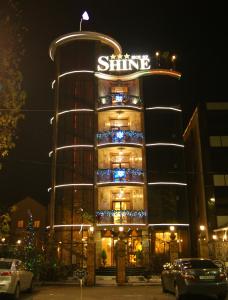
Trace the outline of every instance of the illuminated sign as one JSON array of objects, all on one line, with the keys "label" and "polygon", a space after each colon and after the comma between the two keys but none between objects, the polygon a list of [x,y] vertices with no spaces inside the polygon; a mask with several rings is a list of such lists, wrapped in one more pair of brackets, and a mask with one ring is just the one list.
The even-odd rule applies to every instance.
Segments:
[{"label": "illuminated sign", "polygon": [[107,71],[123,71],[142,70],[146,70],[151,68],[150,63],[150,59],[148,55],[131,55],[127,54],[123,55],[119,54],[120,55],[114,55],[114,54],[110,56],[100,56],[98,59],[98,63],[97,70],[102,72]]}]

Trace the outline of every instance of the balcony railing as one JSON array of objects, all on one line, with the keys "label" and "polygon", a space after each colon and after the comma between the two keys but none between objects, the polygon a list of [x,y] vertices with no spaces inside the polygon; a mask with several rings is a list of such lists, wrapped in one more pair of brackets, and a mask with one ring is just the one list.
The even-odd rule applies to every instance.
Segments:
[{"label": "balcony railing", "polygon": [[142,132],[135,131],[131,130],[110,130],[108,131],[98,132],[97,135],[97,143],[98,145],[102,144],[111,143],[117,143],[115,144],[122,143],[130,143],[143,144],[143,139],[144,137]]},{"label": "balcony railing", "polygon": [[119,182],[125,183],[128,182],[136,182],[142,183],[144,178],[144,175],[143,170],[139,169],[127,168],[116,168],[112,169],[101,169],[97,170],[97,183],[114,182],[112,183]]},{"label": "balcony railing", "polygon": [[128,223],[126,224],[132,223],[136,224],[141,224],[145,223],[146,213],[146,211],[142,210],[97,210],[96,213],[96,219],[98,224],[123,224]]},{"label": "balcony railing", "polygon": [[118,107],[121,106],[130,106],[140,108],[142,108],[142,100],[137,96],[130,95],[126,94],[118,93],[116,94],[112,94],[100,97],[99,96],[98,103],[98,108],[104,108],[110,106]]}]

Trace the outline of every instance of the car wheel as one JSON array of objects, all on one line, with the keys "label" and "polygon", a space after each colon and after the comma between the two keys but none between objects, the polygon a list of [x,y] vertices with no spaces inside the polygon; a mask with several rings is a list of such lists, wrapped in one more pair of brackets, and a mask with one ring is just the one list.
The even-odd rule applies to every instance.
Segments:
[{"label": "car wheel", "polygon": [[30,286],[27,291],[30,293],[34,290],[34,279],[32,278],[30,285]]},{"label": "car wheel", "polygon": [[180,300],[181,298],[178,285],[176,283],[175,288],[175,294],[176,300]]},{"label": "car wheel", "polygon": [[18,300],[20,296],[20,286],[21,285],[17,284],[14,292],[13,299]]}]

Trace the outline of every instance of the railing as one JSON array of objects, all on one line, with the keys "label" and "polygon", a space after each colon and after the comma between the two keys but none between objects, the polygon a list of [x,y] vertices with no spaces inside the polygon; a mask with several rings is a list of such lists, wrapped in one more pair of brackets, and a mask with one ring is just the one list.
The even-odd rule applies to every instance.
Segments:
[{"label": "railing", "polygon": [[138,224],[144,224],[145,222],[146,215],[146,211],[142,210],[97,210],[96,213],[96,219],[98,224],[127,224],[131,223]]},{"label": "railing", "polygon": [[113,106],[117,107],[122,106],[130,106],[138,108],[142,108],[142,100],[137,96],[130,95],[126,94],[118,93],[116,94],[112,94],[100,97],[99,96],[98,103],[98,109],[100,108],[104,108],[108,106]]},{"label": "railing", "polygon": [[111,130],[107,131],[99,132],[97,134],[97,143],[98,145],[102,144],[111,143],[130,143],[143,144],[143,139],[144,137],[142,132],[135,131],[131,130]]},{"label": "railing", "polygon": [[122,182],[124,183],[129,182],[142,183],[144,178],[144,175],[143,170],[139,169],[127,168],[115,168],[113,169],[98,169],[97,172],[97,183],[114,182],[112,183],[119,182],[117,183]]}]

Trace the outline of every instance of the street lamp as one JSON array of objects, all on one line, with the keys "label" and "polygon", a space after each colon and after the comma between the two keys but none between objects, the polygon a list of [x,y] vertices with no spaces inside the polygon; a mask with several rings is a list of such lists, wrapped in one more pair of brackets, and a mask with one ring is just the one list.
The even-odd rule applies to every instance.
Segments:
[{"label": "street lamp", "polygon": [[85,11],[82,15],[80,22],[80,32],[81,30],[81,25],[83,20],[87,20],[85,21],[89,20],[89,16],[87,12]]},{"label": "street lamp", "polygon": [[156,58],[157,66],[160,67],[160,53],[158,50],[155,54]]},{"label": "street lamp", "polygon": [[173,65],[173,69],[175,69],[176,64],[175,64],[177,56],[176,58],[176,55],[172,55],[171,60]]},{"label": "street lamp", "polygon": [[170,238],[171,240],[175,240],[176,235],[175,234],[175,226],[171,225],[169,229],[170,229]]}]

